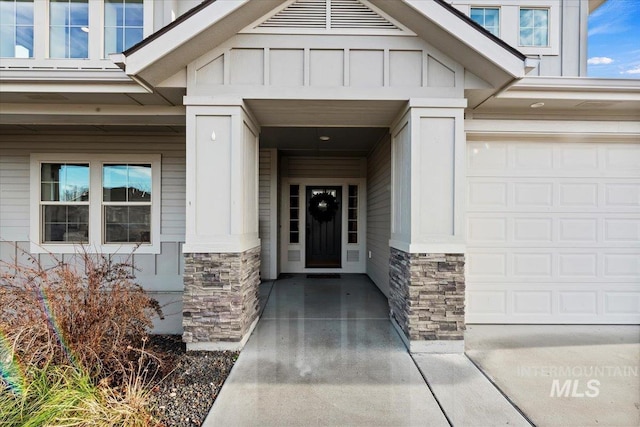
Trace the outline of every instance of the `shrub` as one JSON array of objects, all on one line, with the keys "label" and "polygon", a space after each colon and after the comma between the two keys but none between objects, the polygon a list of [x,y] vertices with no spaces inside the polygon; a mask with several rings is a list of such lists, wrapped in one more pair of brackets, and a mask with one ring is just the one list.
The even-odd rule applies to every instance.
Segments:
[{"label": "shrub", "polygon": [[56,260],[52,267],[46,267],[34,257],[26,255],[29,262],[0,265],[0,330],[17,358],[29,366],[72,366],[83,371],[96,380],[107,378],[119,380],[129,371],[137,357],[132,348],[139,348],[151,325],[153,314],[162,315],[160,307],[134,280],[133,267],[129,260],[114,263],[107,255],[91,254],[84,250],[75,256],[73,264]]},{"label": "shrub", "polygon": [[155,424],[147,409],[148,391],[139,384],[127,388],[127,393],[120,394],[104,384],[95,385],[87,373],[73,366],[61,366],[47,365],[43,367],[28,366],[23,378],[15,380],[23,384],[20,390],[0,389],[0,419],[3,425],[11,427],[62,426],[104,427],[119,426],[141,427]]}]

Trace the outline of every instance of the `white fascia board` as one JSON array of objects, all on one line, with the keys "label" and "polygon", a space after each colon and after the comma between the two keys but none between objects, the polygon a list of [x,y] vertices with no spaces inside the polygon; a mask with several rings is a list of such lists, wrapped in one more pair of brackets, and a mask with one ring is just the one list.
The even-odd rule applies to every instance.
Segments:
[{"label": "white fascia board", "polygon": [[119,84],[100,82],[75,82],[75,84],[71,82],[46,82],[42,81],[22,82],[3,82],[0,85],[0,92],[11,93],[105,93],[149,93],[146,89],[140,85],[130,80]]},{"label": "white fascia board", "polygon": [[75,104],[71,105],[27,103],[23,104],[10,103],[0,104],[0,113],[3,115],[36,115],[40,114],[51,115],[81,115],[85,116],[89,115],[108,116],[184,116],[186,113],[186,107],[182,106],[149,106],[127,105]]},{"label": "white fascia board", "polygon": [[594,91],[615,91],[640,92],[640,79],[624,79],[602,78],[574,77],[534,77],[526,77],[520,80],[509,89],[509,91],[518,90],[529,90],[544,89],[563,90],[567,91],[571,90]]},{"label": "white fascia board", "polygon": [[136,75],[146,68],[171,52],[179,48],[191,39],[197,36],[211,26],[250,1],[251,0],[219,0],[210,4],[203,9],[194,14],[170,30],[162,34],[143,47],[135,51],[125,58],[117,58],[120,62],[125,64],[125,70],[128,75]]},{"label": "white fascia board", "polygon": [[519,58],[499,44],[480,34],[478,30],[465,23],[457,16],[452,13],[436,2],[431,0],[402,0],[407,4],[430,20],[435,24],[443,28],[452,35],[468,46],[515,78],[521,78],[525,76],[525,60]]},{"label": "white fascia board", "polygon": [[519,81],[505,91],[497,95],[496,98],[511,99],[554,99],[608,101],[640,101],[640,80],[606,79],[546,77],[528,77]]},{"label": "white fascia board", "polygon": [[590,135],[594,137],[605,135],[639,138],[640,134],[640,122],[634,121],[594,121],[546,120],[503,120],[481,119],[465,120],[465,132],[469,135],[506,135],[525,134],[529,136],[546,135]]}]

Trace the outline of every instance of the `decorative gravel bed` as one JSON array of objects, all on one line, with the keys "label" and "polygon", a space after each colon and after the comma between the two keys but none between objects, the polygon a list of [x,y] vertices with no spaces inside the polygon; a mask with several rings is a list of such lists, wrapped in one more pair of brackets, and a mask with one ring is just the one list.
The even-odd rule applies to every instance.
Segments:
[{"label": "decorative gravel bed", "polygon": [[162,421],[164,425],[173,427],[190,426],[199,426],[203,423],[240,352],[186,352],[185,346],[181,341],[180,336],[164,336],[153,336],[149,345],[149,351],[165,354],[165,367],[163,374],[167,376],[153,389],[151,400],[155,412],[154,416]]}]

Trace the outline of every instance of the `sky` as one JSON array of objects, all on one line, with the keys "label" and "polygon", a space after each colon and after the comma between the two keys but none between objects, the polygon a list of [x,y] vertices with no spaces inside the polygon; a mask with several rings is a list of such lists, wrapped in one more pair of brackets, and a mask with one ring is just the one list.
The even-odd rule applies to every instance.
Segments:
[{"label": "sky", "polygon": [[588,31],[588,77],[616,78],[629,78],[640,79],[640,0],[608,0],[590,15]]}]

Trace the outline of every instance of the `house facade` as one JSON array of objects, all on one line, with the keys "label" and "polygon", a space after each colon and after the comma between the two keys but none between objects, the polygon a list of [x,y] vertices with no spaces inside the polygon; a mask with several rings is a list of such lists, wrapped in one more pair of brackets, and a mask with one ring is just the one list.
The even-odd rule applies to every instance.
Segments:
[{"label": "house facade", "polygon": [[388,299],[392,321],[412,351],[462,352],[466,323],[539,323],[634,324],[640,322],[640,82],[586,77],[587,18],[603,0],[163,0],[0,0],[2,19],[0,57],[0,260],[10,261],[31,253],[50,264],[53,255],[71,260],[80,244],[119,259],[132,251],[139,281],[166,307],[167,319],[156,323],[156,332],[182,333],[189,349],[240,349],[258,320],[258,284],[288,273],[366,273]]}]

